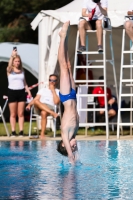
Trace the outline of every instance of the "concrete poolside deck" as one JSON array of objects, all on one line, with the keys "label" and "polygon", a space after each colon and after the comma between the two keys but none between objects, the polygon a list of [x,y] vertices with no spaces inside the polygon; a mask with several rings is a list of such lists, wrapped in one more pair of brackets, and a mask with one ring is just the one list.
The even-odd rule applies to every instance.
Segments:
[{"label": "concrete poolside deck", "polygon": [[[29,138],[28,136],[20,137],[16,136],[18,137],[13,137],[1,136],[0,139],[0,141],[37,141],[41,140],[38,138],[39,139],[35,138]],[[76,138],[78,140],[85,140],[89,141],[90,139],[90,141],[97,140],[107,140],[105,135],[103,136],[89,136],[81,135],[77,135]],[[125,136],[120,136],[119,140],[133,140],[133,135],[127,135]],[[46,140],[61,140],[61,137],[58,137],[58,136],[54,138],[55,137],[50,137],[46,136],[45,139]],[[115,135],[111,135],[108,140],[113,140],[111,141],[117,140],[117,136]]]}]

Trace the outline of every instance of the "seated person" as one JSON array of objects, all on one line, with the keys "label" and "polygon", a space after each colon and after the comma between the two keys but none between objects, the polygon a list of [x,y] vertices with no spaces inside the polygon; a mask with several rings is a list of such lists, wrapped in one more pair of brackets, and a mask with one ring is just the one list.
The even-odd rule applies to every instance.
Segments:
[{"label": "seated person", "polygon": [[59,95],[59,91],[56,87],[58,81],[57,79],[57,75],[53,74],[52,73],[49,77],[49,84],[48,88],[43,88],[39,90],[35,98],[27,105],[26,109],[30,109],[33,104],[35,107],[35,113],[40,114],[41,114],[41,131],[40,138],[43,139],[45,135],[46,126],[47,122],[47,117],[48,115],[52,115],[55,118],[59,117],[58,116],[58,114],[54,112],[54,106],[60,103]]},{"label": "seated person", "polygon": [[[114,97],[111,93],[111,92],[110,88],[107,88],[107,93],[108,109],[108,115],[109,119],[113,118],[116,114],[118,109],[116,101],[116,97]],[[98,96],[97,99],[99,108],[104,108],[105,106],[104,96]],[[95,94],[104,94],[104,88],[103,86],[99,86],[95,88],[94,88],[92,93]],[[104,112],[102,109],[100,112],[99,110],[99,115],[102,116],[103,116]],[[105,118],[100,117],[100,120],[99,121],[101,122],[105,120]],[[99,80],[103,80],[104,78],[105,77],[101,76],[100,75]],[[98,84],[102,84],[101,82]]]},{"label": "seated person", "polygon": [[[106,0],[97,1],[95,0],[85,0],[83,1],[82,12],[82,16],[80,19],[79,25],[78,26],[80,38],[80,45],[81,45],[78,50],[78,52],[82,52],[86,51],[85,40],[86,34],[86,30],[97,30],[96,34],[97,38],[98,46],[98,52],[103,52],[102,41],[103,30],[102,29],[102,20],[104,16],[107,16],[107,9],[108,1]],[[98,3],[95,3],[96,2]]]},{"label": "seated person", "polygon": [[[133,50],[133,17],[130,19],[129,17],[129,20],[125,22],[124,26],[127,34],[131,40],[132,42],[132,46],[130,50]],[[127,13],[127,15],[130,15],[128,16],[132,15],[133,16],[133,0],[132,2]]]}]

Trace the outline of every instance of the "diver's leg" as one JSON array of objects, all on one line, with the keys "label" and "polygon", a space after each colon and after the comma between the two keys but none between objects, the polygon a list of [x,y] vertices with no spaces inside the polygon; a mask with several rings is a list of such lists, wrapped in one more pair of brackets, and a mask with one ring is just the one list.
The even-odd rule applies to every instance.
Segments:
[{"label": "diver's leg", "polygon": [[67,60],[68,56],[67,57],[68,52],[67,51],[67,42],[66,35],[67,37],[67,32],[69,25],[70,22],[69,21],[65,23],[64,23],[62,28],[59,34],[60,38],[60,43],[58,53],[58,57],[60,68],[60,90],[61,94],[64,94],[65,95],[70,93],[71,89],[71,85],[69,72]]}]

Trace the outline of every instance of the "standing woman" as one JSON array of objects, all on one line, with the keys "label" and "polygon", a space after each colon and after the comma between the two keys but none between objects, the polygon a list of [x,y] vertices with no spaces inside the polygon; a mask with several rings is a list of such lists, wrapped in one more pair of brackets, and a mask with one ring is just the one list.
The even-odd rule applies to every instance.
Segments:
[{"label": "standing woman", "polygon": [[18,114],[19,131],[20,129],[19,136],[23,136],[24,117],[24,112],[26,100],[26,95],[25,91],[29,94],[27,95],[31,97],[31,93],[26,82],[24,72],[22,65],[21,59],[19,55],[17,55],[17,49],[15,48],[12,52],[8,65],[7,69],[8,85],[8,99],[10,114],[10,121],[12,133],[11,136],[16,136],[16,118]]}]

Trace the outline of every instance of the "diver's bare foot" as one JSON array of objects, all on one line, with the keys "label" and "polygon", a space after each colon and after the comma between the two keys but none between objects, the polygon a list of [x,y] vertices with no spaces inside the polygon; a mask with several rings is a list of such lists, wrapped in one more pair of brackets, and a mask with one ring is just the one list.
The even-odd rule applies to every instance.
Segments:
[{"label": "diver's bare foot", "polygon": [[62,38],[66,38],[68,28],[70,24],[70,21],[68,21],[64,23],[60,32],[59,31],[59,36]]}]

